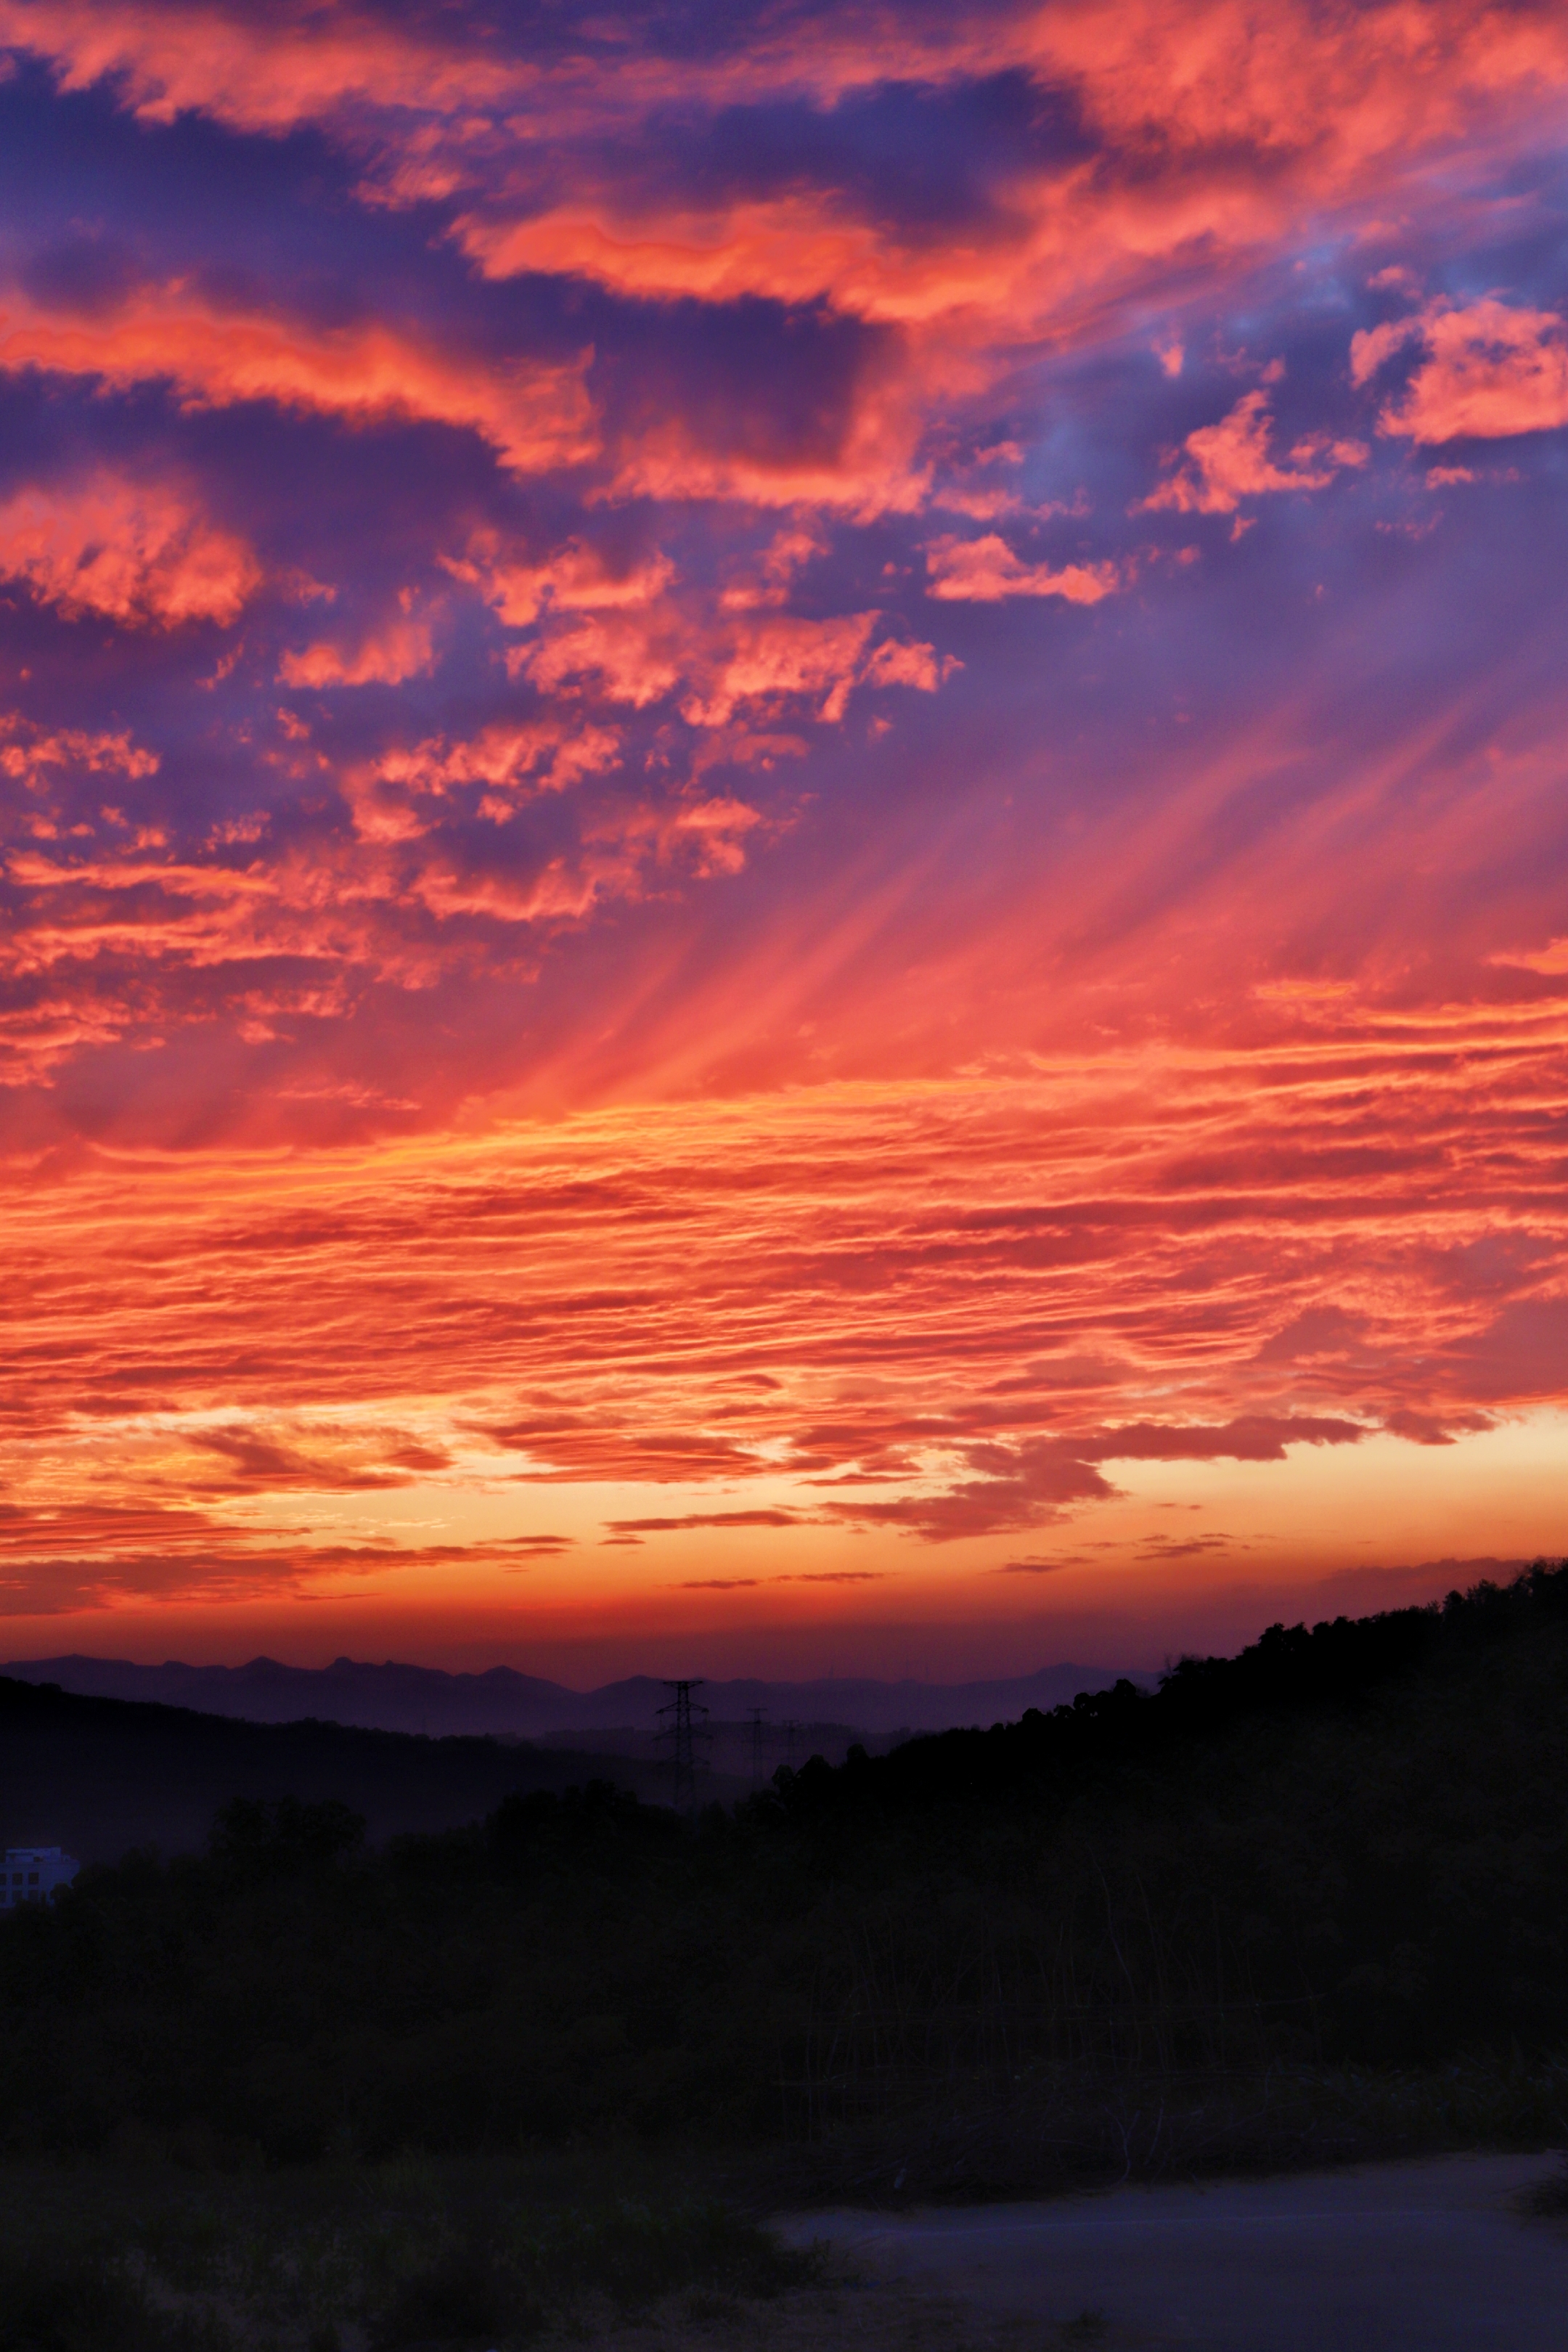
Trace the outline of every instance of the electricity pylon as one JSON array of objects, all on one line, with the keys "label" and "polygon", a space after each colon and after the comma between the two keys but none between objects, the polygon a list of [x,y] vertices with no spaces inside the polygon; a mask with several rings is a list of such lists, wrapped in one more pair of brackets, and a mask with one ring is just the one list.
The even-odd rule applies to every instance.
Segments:
[{"label": "electricity pylon", "polygon": [[710,1737],[706,1728],[707,1708],[690,1698],[691,1690],[701,1685],[701,1677],[686,1680],[667,1680],[664,1685],[675,1694],[672,1700],[658,1711],[661,1721],[670,1717],[657,1738],[672,1745],[673,1807],[678,1811],[695,1812],[696,1799],[696,1769],[695,1742]]},{"label": "electricity pylon", "polygon": [[763,1722],[767,1710],[762,1706],[753,1706],[748,1710],[751,1723],[752,1739],[752,1780],[753,1790],[762,1786],[762,1751]]}]

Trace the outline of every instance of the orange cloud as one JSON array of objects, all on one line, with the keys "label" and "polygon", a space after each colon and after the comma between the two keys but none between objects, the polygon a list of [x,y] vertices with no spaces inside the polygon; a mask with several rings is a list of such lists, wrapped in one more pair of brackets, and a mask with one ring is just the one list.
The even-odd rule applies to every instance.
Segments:
[{"label": "orange cloud", "polygon": [[261,580],[260,566],[244,540],[212,524],[191,498],[167,483],[142,484],[102,469],[79,480],[26,488],[0,505],[0,572],[24,583],[40,601],[53,605],[68,620],[89,614],[132,627],[173,628],[195,620],[230,625]]},{"label": "orange cloud", "polygon": [[1092,604],[1113,593],[1121,583],[1121,573],[1116,563],[1070,564],[1053,569],[1048,563],[1027,565],[994,533],[970,541],[949,536],[928,543],[925,552],[930,581],[927,594],[941,601],[995,602],[1013,597],[1060,597],[1072,604]]},{"label": "orange cloud", "polygon": [[[1350,347],[1352,382],[1364,385],[1400,351],[1414,343],[1423,355],[1404,394],[1385,404],[1378,417],[1378,431],[1429,446],[1459,438],[1499,438],[1560,428],[1568,423],[1568,327],[1558,313],[1510,306],[1490,297],[1466,306],[1434,303],[1415,316],[1357,332]],[[1447,481],[1464,478],[1452,468],[1440,477]]]},{"label": "orange cloud", "polygon": [[785,1509],[759,1508],[730,1511],[699,1512],[681,1515],[612,1520],[605,1523],[615,1534],[687,1531],[703,1528],[789,1528],[800,1524],[800,1514]]},{"label": "orange cloud", "polygon": [[1269,455],[1272,426],[1267,391],[1258,388],[1244,396],[1220,422],[1190,433],[1184,444],[1184,458],[1142,504],[1142,509],[1232,515],[1243,499],[1276,492],[1312,490],[1326,487],[1342,468],[1363,466],[1369,454],[1363,444],[1317,435],[1300,440],[1290,451],[1291,467],[1280,468]]},{"label": "orange cloud", "polygon": [[257,400],[363,424],[391,418],[431,420],[474,431],[494,446],[507,467],[520,474],[583,462],[598,446],[584,376],[587,358],[559,364],[466,356],[377,320],[332,330],[262,310],[218,306],[184,280],[141,288],[107,313],[74,316],[65,309],[43,309],[14,290],[0,296],[0,366],[87,377],[117,390],[144,383],[166,383],[187,408],[223,407]]},{"label": "orange cloud", "polygon": [[829,197],[804,191],[773,201],[740,203],[706,215],[686,211],[617,214],[614,194],[609,192],[517,222],[462,218],[454,230],[464,249],[494,278],[535,273],[586,278],[634,298],[724,301],[761,293],[785,303],[809,302],[828,294],[843,309],[873,318],[905,318],[950,306],[952,285],[934,294],[929,266],[913,265],[901,302],[892,289],[899,266],[883,232],[871,223],[843,215]]},{"label": "orange cloud", "polygon": [[[31,1251],[11,1343],[28,1375],[0,1433],[12,1608],[191,1590],[216,1596],[316,1591],[332,1578],[401,1580],[436,1598],[532,1551],[494,1500],[590,1486],[586,1517],[621,1537],[700,1531],[791,1547],[791,1574],[859,1577],[829,1547],[879,1537],[976,1545],[1117,1507],[1114,1465],[1277,1464],[1300,1446],[1364,1451],[1382,1429],[1424,1446],[1560,1391],[1565,1306],[1554,1278],[1498,1251],[1523,1215],[1553,1231],[1552,1139],[1537,1106],[1568,1040],[1563,1003],[1510,1027],[1505,1007],[1398,1016],[1307,1039],[1286,1013],[1271,1039],[1066,1055],[932,1083],[829,1084],[410,1139],[395,1151],[89,1157],[69,1183],[18,1167],[6,1179]],[[344,1514],[393,1508],[412,1521],[400,1535],[343,1534]],[[1424,1174],[1441,1151],[1454,1189],[1435,1207]],[[638,1504],[637,1485],[677,1489],[666,1508]],[[1487,1286],[1471,1296],[1461,1269],[1479,1251]]]}]

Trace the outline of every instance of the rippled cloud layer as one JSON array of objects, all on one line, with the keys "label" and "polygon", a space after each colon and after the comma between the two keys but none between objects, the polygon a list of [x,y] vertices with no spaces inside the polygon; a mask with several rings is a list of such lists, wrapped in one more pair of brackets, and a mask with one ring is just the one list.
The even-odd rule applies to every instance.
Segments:
[{"label": "rippled cloud layer", "polygon": [[593,11],[0,0],[0,1121],[11,1265],[0,1588],[18,1646],[193,1645],[413,1643],[552,1656],[843,1643],[894,1665],[904,1628],[942,1623],[1000,1661],[1023,1636],[1175,1645],[1224,1592],[1243,1632],[1326,1577],[1552,1547],[1568,1318],[1562,1173],[1568,1118],[1563,509],[1568,404],[1563,12],[1521,0],[1244,7],[1236,0]]}]

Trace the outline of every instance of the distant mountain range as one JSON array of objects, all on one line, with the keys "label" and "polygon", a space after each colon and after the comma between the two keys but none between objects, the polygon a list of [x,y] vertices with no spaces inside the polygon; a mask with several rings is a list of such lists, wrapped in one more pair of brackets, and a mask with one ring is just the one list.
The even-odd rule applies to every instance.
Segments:
[{"label": "distant mountain range", "polygon": [[[534,1740],[606,1731],[652,1731],[668,1690],[658,1677],[636,1676],[584,1693],[502,1666],[470,1675],[392,1662],[376,1664],[341,1657],[323,1669],[306,1669],[260,1656],[240,1666],[157,1664],[70,1655],[6,1663],[0,1674],[82,1696],[160,1703],[256,1723],[276,1724],[314,1719],[352,1727],[444,1737],[486,1735]],[[743,1679],[704,1683],[700,1694],[715,1723],[739,1724],[763,1708],[770,1730],[829,1724],[876,1735],[1016,1719],[1030,1706],[1045,1709],[1116,1681],[1115,1670],[1065,1663],[1010,1679],[952,1684],[831,1677],[799,1683]]]},{"label": "distant mountain range", "polygon": [[[205,1843],[218,1809],[235,1798],[339,1800],[364,1818],[373,1843],[407,1832],[437,1832],[483,1818],[512,1791],[559,1790],[596,1779],[611,1780],[649,1800],[668,1801],[669,1773],[651,1758],[616,1757],[479,1738],[427,1738],[320,1720],[264,1724],[154,1703],[74,1694],[0,1675],[0,1843],[62,1843],[81,1861],[111,1861],[147,1843],[169,1853],[194,1852]],[[702,1794],[725,1802],[745,1793],[750,1782],[714,1773],[705,1777]]]}]

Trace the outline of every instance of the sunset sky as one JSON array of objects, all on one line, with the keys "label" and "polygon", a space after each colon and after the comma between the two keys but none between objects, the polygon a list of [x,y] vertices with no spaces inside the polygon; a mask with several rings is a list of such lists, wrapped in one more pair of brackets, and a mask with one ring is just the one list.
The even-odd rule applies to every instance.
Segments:
[{"label": "sunset sky", "polygon": [[1248,1638],[1270,1620],[1429,1597],[1479,1568],[1568,1548],[1568,10],[1551,0],[1076,0],[588,6],[404,0],[0,0],[0,1163],[5,1182],[0,1654],[508,1662],[584,1685],[623,1672],[1007,1674],[1066,1657],[1127,1667]]}]

